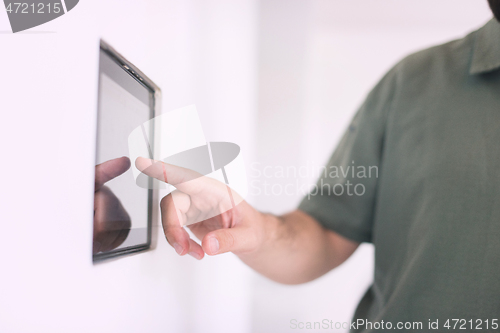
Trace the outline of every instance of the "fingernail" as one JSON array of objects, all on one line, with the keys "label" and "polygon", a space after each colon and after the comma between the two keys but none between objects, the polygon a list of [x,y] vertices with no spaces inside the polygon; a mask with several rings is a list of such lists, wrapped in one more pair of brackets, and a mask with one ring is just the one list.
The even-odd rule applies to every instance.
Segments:
[{"label": "fingernail", "polygon": [[190,255],[196,259],[199,260],[201,259],[201,257],[198,253],[194,252],[189,252],[189,256]]},{"label": "fingernail", "polygon": [[177,253],[177,254],[181,255],[181,254],[183,251],[183,247],[178,244],[179,243],[174,243],[173,246],[175,250]]},{"label": "fingernail", "polygon": [[217,239],[218,238],[213,237],[209,239],[209,247],[212,254],[216,254],[219,250],[219,243]]}]

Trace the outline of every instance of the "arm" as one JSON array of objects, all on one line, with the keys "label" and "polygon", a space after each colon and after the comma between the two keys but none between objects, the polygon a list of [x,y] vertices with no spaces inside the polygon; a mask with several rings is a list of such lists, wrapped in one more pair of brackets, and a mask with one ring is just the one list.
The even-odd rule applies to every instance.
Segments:
[{"label": "arm", "polygon": [[[232,208],[226,185],[213,179],[196,174],[189,170],[160,162],[139,158],[136,162],[137,168],[148,175],[176,186],[177,190],[166,196],[161,200],[162,223],[167,240],[174,248],[179,255],[189,254],[197,259],[203,258],[204,254],[216,255],[231,251],[244,262],[260,273],[278,282],[290,284],[303,283],[317,278],[345,261],[355,250],[359,244],[346,239],[331,231],[326,230],[315,220],[305,213],[298,210],[280,217],[259,212],[241,198],[233,190],[232,195],[237,204]],[[202,244],[191,239],[183,226],[187,225]]]},{"label": "arm", "polygon": [[260,244],[253,252],[239,254],[240,259],[258,272],[271,279],[280,283],[291,284],[305,283],[321,276],[344,262],[357,248],[360,244],[347,239],[332,231],[323,228],[317,221],[307,214],[298,209],[288,214],[278,217],[267,214],[257,213],[262,221],[265,232]]}]

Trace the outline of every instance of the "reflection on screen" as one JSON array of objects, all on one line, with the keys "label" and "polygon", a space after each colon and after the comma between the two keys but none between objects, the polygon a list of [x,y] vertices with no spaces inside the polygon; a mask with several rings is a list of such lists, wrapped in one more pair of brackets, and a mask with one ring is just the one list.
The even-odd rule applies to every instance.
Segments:
[{"label": "reflection on screen", "polygon": [[[124,156],[128,158],[128,136],[135,128],[150,119],[152,112],[152,94],[150,90],[125,71],[123,66],[114,61],[108,54],[101,50],[100,59],[99,96],[97,134],[96,183],[94,221],[94,254],[102,252],[113,251],[145,244],[148,242],[148,225],[150,217],[150,191],[136,185],[129,159],[115,160]],[[97,190],[98,176],[106,179],[117,176],[107,181]],[[98,171],[99,166],[103,167]]]}]

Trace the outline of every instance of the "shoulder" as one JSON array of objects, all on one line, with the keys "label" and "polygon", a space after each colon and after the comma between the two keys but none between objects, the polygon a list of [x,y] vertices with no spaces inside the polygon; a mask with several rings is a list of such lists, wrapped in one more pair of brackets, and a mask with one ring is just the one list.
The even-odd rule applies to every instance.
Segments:
[{"label": "shoulder", "polygon": [[477,31],[474,31],[463,38],[455,40],[419,51],[409,55],[396,64],[391,71],[393,75],[400,83],[404,83],[409,80],[448,76],[463,75],[467,75],[469,69],[474,41]]},{"label": "shoulder", "polygon": [[411,103],[417,100],[421,102],[427,100],[437,92],[450,89],[464,80],[468,75],[473,45],[477,31],[474,31],[463,38],[425,49],[406,56],[390,69],[368,95],[362,108],[375,115],[386,117],[390,110],[405,104]]}]

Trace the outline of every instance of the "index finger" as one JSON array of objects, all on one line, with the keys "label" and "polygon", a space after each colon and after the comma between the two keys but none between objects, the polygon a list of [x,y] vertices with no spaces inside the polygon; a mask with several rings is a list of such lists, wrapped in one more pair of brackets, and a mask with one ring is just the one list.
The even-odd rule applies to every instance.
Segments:
[{"label": "index finger", "polygon": [[188,194],[194,194],[201,190],[199,182],[189,182],[192,180],[202,177],[203,175],[195,171],[185,168],[155,160],[150,159],[148,158],[138,157],[135,162],[137,169],[148,176],[169,184]]},{"label": "index finger", "polygon": [[122,174],[130,168],[131,164],[129,157],[124,156],[123,157],[114,159],[104,162],[100,164],[95,166],[95,191],[99,190],[105,183]]}]

